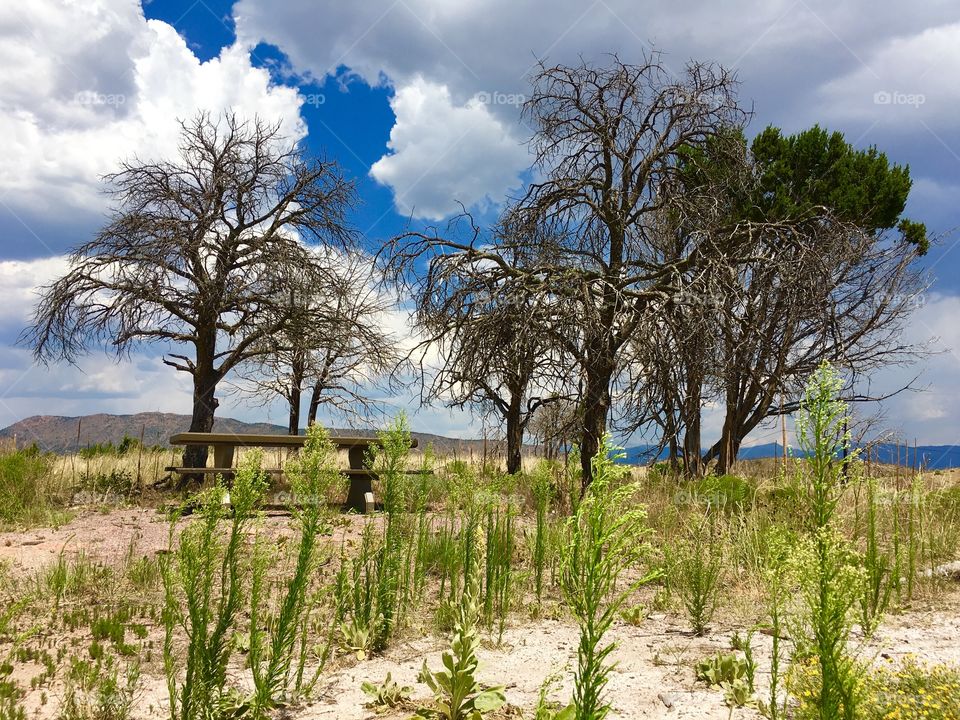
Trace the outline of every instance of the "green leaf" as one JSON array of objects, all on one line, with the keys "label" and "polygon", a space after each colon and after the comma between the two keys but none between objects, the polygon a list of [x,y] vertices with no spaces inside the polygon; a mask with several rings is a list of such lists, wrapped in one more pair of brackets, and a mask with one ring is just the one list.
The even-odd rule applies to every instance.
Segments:
[{"label": "green leaf", "polygon": [[474,708],[482,713],[487,712],[491,712],[499,708],[504,704],[506,700],[503,687],[495,687],[480,693],[473,699]]}]

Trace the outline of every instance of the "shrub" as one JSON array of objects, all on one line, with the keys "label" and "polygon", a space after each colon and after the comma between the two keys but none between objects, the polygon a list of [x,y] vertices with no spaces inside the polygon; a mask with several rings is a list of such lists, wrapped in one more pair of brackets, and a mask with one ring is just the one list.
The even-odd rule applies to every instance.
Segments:
[{"label": "shrub", "polygon": [[705,658],[697,663],[695,668],[697,679],[705,682],[712,687],[720,687],[725,683],[729,684],[738,679],[747,679],[748,671],[747,663],[733,654],[719,653],[715,655]]},{"label": "shrub", "polygon": [[892,663],[875,669],[867,678],[863,713],[870,720],[879,720],[883,718],[898,718],[902,720],[956,720],[960,715],[960,671],[955,667],[941,664],[929,665],[922,663],[911,657],[907,657],[897,666]]},{"label": "shrub", "polygon": [[59,521],[65,519],[65,513],[59,508],[67,498],[60,497],[53,491],[52,476],[54,469],[52,456],[28,449],[0,455],[0,525],[33,525]]},{"label": "shrub", "polygon": [[409,701],[412,688],[408,686],[401,686],[393,680],[389,671],[382,683],[374,683],[367,681],[361,682],[361,689],[369,699],[368,706],[376,708],[389,708],[402,707]]},{"label": "shrub", "polygon": [[712,518],[708,517],[691,523],[685,536],[680,541],[675,549],[672,570],[673,585],[683,602],[693,631],[698,636],[705,635],[717,605],[722,568],[721,544],[716,535],[715,524]]},{"label": "shrub", "polygon": [[[900,720],[957,720],[960,707],[960,670],[953,666],[941,664],[929,665],[909,656],[898,664],[890,662],[874,667],[858,665],[858,673],[862,676],[857,688],[860,699],[856,717],[863,720],[887,720],[894,717]],[[798,718],[820,718],[822,690],[820,674],[815,657],[803,663],[798,663],[791,667],[788,677],[788,685],[795,699],[794,716]]]},{"label": "shrub", "polygon": [[503,687],[482,688],[476,679],[476,672],[479,662],[476,654],[478,649],[477,624],[480,612],[479,589],[479,567],[475,565],[473,571],[467,576],[450,650],[442,654],[442,663],[445,669],[435,672],[430,670],[424,660],[419,678],[428,685],[434,694],[433,706],[419,708],[416,716],[441,720],[482,720],[484,714],[499,709],[505,702]]},{"label": "shrub", "polygon": [[92,503],[109,502],[119,502],[125,500],[138,489],[131,471],[115,468],[108,472],[102,471],[94,473],[82,473],[77,488],[78,492],[74,499]]},{"label": "shrub", "polygon": [[126,720],[131,716],[138,689],[140,674],[138,663],[134,661],[121,668],[112,655],[90,660],[72,658],[66,678],[60,716],[64,720]]},{"label": "shrub", "polygon": [[698,482],[696,491],[699,499],[709,507],[729,512],[739,512],[752,503],[757,490],[749,480],[735,475],[726,474],[718,476],[707,476]]},{"label": "shrub", "polygon": [[27,637],[28,633],[16,633],[16,623],[21,613],[28,606],[28,600],[24,598],[17,601],[7,601],[4,606],[0,607],[0,637],[6,641],[12,638],[12,642],[0,656],[0,720],[26,720],[26,712],[21,702],[24,693],[13,677],[13,659]]}]

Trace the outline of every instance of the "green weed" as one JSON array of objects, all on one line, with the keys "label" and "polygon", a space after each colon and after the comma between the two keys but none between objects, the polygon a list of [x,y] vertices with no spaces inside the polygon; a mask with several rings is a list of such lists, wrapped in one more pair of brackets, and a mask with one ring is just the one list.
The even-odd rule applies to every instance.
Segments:
[{"label": "green weed", "polygon": [[636,484],[615,485],[623,478],[623,471],[615,462],[618,456],[610,457],[609,439],[605,438],[598,454],[592,461],[593,480],[569,522],[570,541],[564,556],[562,586],[565,599],[579,626],[580,636],[573,702],[577,720],[600,720],[608,714],[610,707],[603,694],[612,668],[607,659],[615,646],[603,639],[628,598],[640,585],[654,578],[654,573],[621,584],[623,572],[635,568],[648,551],[645,509],[635,504]]}]

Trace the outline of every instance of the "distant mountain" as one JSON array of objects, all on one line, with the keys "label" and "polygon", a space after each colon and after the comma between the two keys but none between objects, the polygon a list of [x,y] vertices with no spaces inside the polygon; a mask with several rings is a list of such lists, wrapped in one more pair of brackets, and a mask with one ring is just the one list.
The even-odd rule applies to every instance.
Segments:
[{"label": "distant mountain", "polygon": [[[932,470],[940,470],[960,467],[960,446],[949,445],[906,447],[890,443],[871,445],[871,455],[874,461],[890,464],[896,464],[899,452],[899,465],[907,467],[920,466]],[[743,460],[782,457],[784,447],[778,443],[769,443],[742,448],[738,457]],[[641,464],[650,462],[656,446],[642,445],[625,449],[626,457],[624,461],[630,464]],[[667,451],[662,451],[656,459],[661,460],[667,458]],[[791,447],[794,454],[799,451]]]},{"label": "distant mountain", "polygon": [[[189,429],[190,416],[167,413],[140,413],[129,415],[96,414],[78,417],[50,416],[32,416],[0,430],[0,440],[16,438],[18,448],[35,443],[44,450],[60,453],[69,453],[97,443],[120,443],[125,435],[139,439],[142,430],[145,444],[166,446],[170,435]],[[900,465],[913,466],[916,458],[929,470],[960,467],[960,447],[944,445],[900,448]],[[484,440],[458,439],[428,433],[412,432],[422,448],[431,443],[439,455],[481,459],[484,451]],[[215,432],[237,433],[286,434],[285,426],[267,423],[250,423],[230,418],[217,418],[214,427]],[[783,447],[777,442],[742,448],[740,459],[781,457]],[[654,446],[640,445],[627,448],[625,462],[632,464],[645,464],[651,461]],[[897,458],[897,446],[893,444],[879,444],[872,447],[873,457],[876,461],[893,464]],[[361,429],[330,428],[332,435],[372,435],[374,431]],[[488,441],[487,452],[492,456],[503,452],[503,442]],[[526,446],[524,452],[532,452],[535,448]],[[667,456],[664,450],[657,459],[663,459]]]},{"label": "distant mountain", "polygon": [[[139,413],[130,415],[97,414],[78,417],[52,416],[32,416],[0,430],[0,439],[15,439],[19,448],[35,443],[44,450],[60,453],[75,452],[81,448],[100,443],[118,444],[126,435],[138,439],[143,432],[144,444],[167,446],[170,435],[189,430],[190,416],[167,413]],[[422,448],[431,443],[438,454],[449,456],[453,455],[465,458],[481,457],[484,451],[484,440],[462,440],[428,433],[412,432]],[[216,418],[214,432],[236,433],[286,434],[286,426],[267,423],[249,423],[230,418]],[[331,435],[374,435],[374,430],[330,428]],[[501,450],[502,443],[491,441],[487,443],[487,452],[493,454]]]}]

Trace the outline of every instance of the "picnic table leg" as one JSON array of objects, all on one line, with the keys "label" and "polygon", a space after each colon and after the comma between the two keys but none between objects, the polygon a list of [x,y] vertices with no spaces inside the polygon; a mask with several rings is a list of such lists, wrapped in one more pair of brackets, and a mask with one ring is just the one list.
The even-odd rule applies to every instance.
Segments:
[{"label": "picnic table leg", "polygon": [[[214,446],[214,467],[221,468],[232,468],[234,460],[234,446],[218,444]],[[228,484],[232,482],[235,473],[224,473],[223,480]]]},{"label": "picnic table leg", "polygon": [[[366,475],[350,475],[349,480],[349,487],[346,507],[361,513],[367,512],[367,492],[372,496],[372,483],[374,476],[372,472]],[[349,467],[353,470],[362,470],[364,466],[364,446],[353,446],[348,449]]]}]

